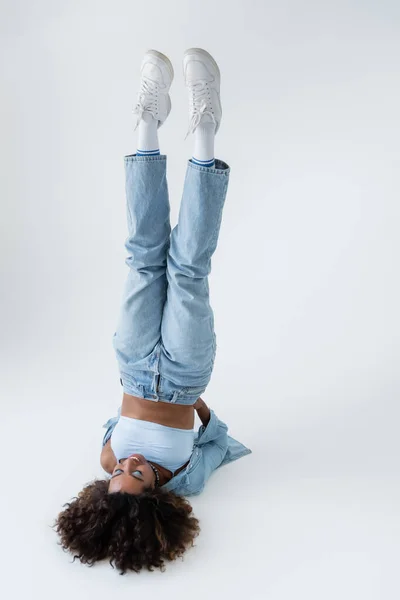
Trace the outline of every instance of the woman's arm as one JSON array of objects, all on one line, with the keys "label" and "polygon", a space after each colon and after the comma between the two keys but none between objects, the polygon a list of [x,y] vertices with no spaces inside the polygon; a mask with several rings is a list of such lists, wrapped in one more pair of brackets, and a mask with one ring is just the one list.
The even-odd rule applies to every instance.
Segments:
[{"label": "woman's arm", "polygon": [[104,446],[103,446],[101,454],[100,461],[102,467],[107,473],[111,474],[117,463],[117,461],[111,447],[111,442],[110,438]]},{"label": "woman's arm", "polygon": [[210,418],[210,410],[209,408],[202,398],[198,398],[194,405],[193,405],[204,427],[206,427],[209,422]]}]

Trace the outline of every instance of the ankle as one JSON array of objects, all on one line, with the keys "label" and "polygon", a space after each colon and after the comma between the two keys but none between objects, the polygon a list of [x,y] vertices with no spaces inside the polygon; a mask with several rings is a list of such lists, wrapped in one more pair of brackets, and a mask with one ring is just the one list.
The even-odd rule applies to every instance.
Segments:
[{"label": "ankle", "polygon": [[208,168],[214,168],[215,166],[215,160],[214,158],[208,161],[201,161],[197,159],[194,157],[192,157],[191,160],[192,163],[198,166],[200,166]]},{"label": "ankle", "polygon": [[193,162],[199,166],[212,167],[214,166],[214,150],[215,128],[215,124],[212,122],[201,122],[197,127],[194,133],[194,139]]},{"label": "ankle", "polygon": [[150,113],[144,113],[139,124],[138,131],[137,154],[141,155],[154,154],[159,154],[158,127],[158,122]]}]

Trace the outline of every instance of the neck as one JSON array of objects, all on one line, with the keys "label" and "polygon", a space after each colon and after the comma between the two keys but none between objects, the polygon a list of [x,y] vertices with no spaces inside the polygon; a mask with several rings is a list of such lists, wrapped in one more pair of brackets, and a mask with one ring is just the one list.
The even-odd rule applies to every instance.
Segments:
[{"label": "neck", "polygon": [[173,477],[173,473],[164,467],[155,463],[151,463],[156,470],[157,470],[159,477],[159,486],[161,486],[168,482]]}]

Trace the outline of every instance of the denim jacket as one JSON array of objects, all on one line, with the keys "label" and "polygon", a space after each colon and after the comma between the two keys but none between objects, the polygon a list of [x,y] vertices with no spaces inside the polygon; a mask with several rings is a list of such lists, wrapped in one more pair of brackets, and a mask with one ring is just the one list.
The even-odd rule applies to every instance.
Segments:
[{"label": "denim jacket", "polygon": [[[170,491],[180,496],[198,495],[204,488],[206,482],[214,470],[223,465],[238,459],[252,452],[251,450],[227,434],[228,428],[226,424],[218,419],[214,411],[210,408],[210,419],[207,426],[201,425],[194,440],[193,451],[187,466],[161,488]],[[103,440],[103,447],[110,438],[120,416],[120,409],[118,409],[118,416],[111,418],[103,426],[106,430]]]}]

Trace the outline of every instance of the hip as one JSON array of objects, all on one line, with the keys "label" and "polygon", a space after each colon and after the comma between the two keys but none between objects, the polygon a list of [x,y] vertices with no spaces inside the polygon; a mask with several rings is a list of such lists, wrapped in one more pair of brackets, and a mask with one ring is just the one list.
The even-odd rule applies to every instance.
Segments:
[{"label": "hip", "polygon": [[192,406],[205,390],[209,381],[209,377],[200,386],[185,386],[174,382],[162,375],[156,371],[148,370],[133,371],[127,372],[124,370],[120,369],[120,382],[126,395],[135,397],[142,400],[146,400],[155,404],[159,404]]}]

